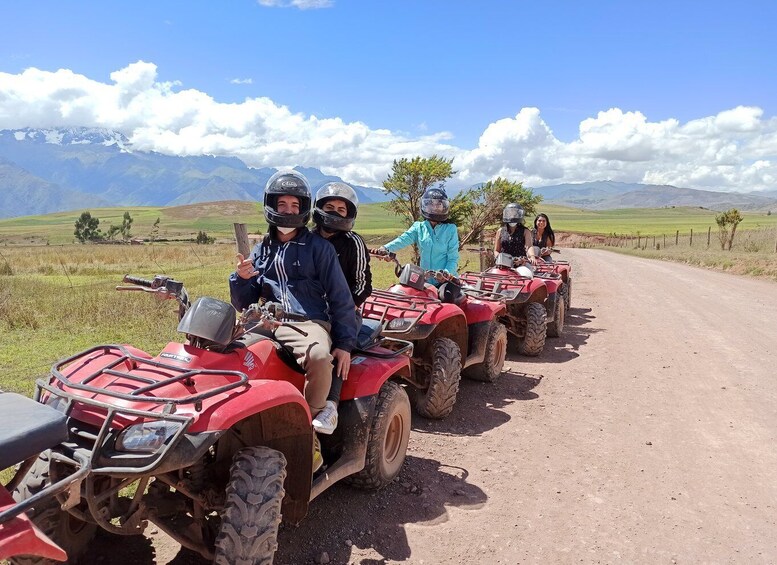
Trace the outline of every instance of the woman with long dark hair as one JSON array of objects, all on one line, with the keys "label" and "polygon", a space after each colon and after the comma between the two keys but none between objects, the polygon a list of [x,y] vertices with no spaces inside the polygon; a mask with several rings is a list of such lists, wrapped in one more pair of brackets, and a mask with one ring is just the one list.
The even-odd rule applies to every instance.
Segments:
[{"label": "woman with long dark hair", "polygon": [[555,236],[548,217],[545,213],[539,213],[534,221],[534,227],[532,231],[532,237],[533,241],[532,245],[540,249],[540,257],[547,262],[551,262],[551,249],[555,244]]}]

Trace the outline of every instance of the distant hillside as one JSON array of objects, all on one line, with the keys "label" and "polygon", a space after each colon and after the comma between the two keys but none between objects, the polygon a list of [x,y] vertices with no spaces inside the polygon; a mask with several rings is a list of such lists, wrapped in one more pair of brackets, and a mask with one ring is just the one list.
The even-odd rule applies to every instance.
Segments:
[{"label": "distant hillside", "polygon": [[772,193],[735,193],[710,191],[676,187],[669,185],[647,185],[635,183],[623,183],[611,181],[595,181],[585,183],[548,186],[533,188],[534,192],[543,196],[545,202],[555,204],[593,210],[601,210],[631,208],[658,208],[676,206],[700,207],[719,211],[734,208],[747,211],[777,209],[777,197]]},{"label": "distant hillside", "polygon": [[46,181],[32,174],[18,166],[0,157],[0,218],[6,218],[27,215],[47,214],[53,212],[71,210],[89,206],[107,206],[107,201],[80,192],[67,190],[55,184]]},{"label": "distant hillside", "polygon": [[[40,130],[34,129],[0,130],[0,158],[5,166],[0,184],[0,217],[12,217],[58,211],[86,206],[171,206],[223,200],[261,201],[265,183],[278,169],[271,168],[252,169],[239,159],[232,157],[198,156],[181,157],[133,150],[131,144],[122,134],[108,130],[78,128]],[[367,203],[387,200],[378,188],[354,186],[360,201]],[[325,175],[315,168],[300,169],[309,177],[314,192],[324,182],[343,179]]]}]

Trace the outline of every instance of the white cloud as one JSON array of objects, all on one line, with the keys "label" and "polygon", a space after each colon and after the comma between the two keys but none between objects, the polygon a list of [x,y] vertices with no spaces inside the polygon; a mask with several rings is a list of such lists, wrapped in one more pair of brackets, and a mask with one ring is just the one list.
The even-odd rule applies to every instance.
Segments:
[{"label": "white cloud", "polygon": [[295,7],[301,10],[327,8],[334,6],[334,0],[257,0],[261,6],[270,7],[280,7],[282,8]]},{"label": "white cloud", "polygon": [[380,185],[395,158],[437,154],[454,158],[454,168],[460,172],[451,185],[460,186],[502,176],[524,181],[529,186],[603,179],[725,190],[774,189],[777,182],[777,117],[765,117],[762,109],[742,106],[684,123],[674,119],[652,122],[641,112],[611,108],[581,122],[577,140],[567,143],[557,139],[537,108],[522,108],[517,114],[486,125],[475,148],[456,147],[448,131],[415,135],[383,129],[372,129],[362,122],[346,122],[339,118],[300,114],[266,97],[248,98],[238,103],[220,103],[204,92],[183,88],[178,82],[159,82],[155,64],[139,61],[112,73],[108,84],[63,69],[53,72],[30,68],[19,74],[0,73],[0,129],[85,126],[112,129],[124,133],[136,149],[183,155],[202,153],[238,156],[251,166],[314,166],[358,184]]},{"label": "white cloud", "polygon": [[231,84],[240,85],[249,85],[253,84],[253,82],[252,78],[234,78],[229,81]]}]

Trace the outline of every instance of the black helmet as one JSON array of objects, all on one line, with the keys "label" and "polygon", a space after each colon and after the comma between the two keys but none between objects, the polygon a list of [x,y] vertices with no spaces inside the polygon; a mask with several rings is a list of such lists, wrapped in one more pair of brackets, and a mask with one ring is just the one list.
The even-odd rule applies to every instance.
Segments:
[{"label": "black helmet", "polygon": [[439,222],[443,222],[448,219],[450,210],[450,203],[447,195],[443,189],[439,188],[430,188],[426,190],[421,199],[421,213],[424,218],[430,221]]},{"label": "black helmet", "polygon": [[[313,214],[313,220],[315,224],[334,231],[349,231],[353,229],[354,224],[357,213],[358,198],[352,187],[343,182],[329,182],[321,187],[317,192]],[[345,202],[347,209],[347,215],[344,217],[332,212],[324,211],[323,208],[326,202],[334,199],[341,200]]]},{"label": "black helmet", "polygon": [[[311,204],[311,191],[307,179],[299,172],[292,170],[282,170],[275,173],[267,182],[264,193],[264,214],[269,225],[279,227],[301,228],[305,226],[310,218]],[[284,195],[296,196],[299,200],[300,214],[278,214],[277,209],[277,198]]]},{"label": "black helmet", "polygon": [[502,220],[505,223],[517,223],[522,224],[524,220],[525,213],[523,207],[515,203],[511,203],[506,206],[503,211]]}]

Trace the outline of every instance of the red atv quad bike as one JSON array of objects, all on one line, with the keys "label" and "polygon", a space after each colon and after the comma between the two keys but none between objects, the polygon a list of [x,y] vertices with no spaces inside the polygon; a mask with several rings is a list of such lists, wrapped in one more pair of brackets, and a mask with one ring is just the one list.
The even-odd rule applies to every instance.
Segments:
[{"label": "red atv quad bike", "polygon": [[[467,272],[461,275],[462,280],[475,289],[495,292],[506,295],[506,312],[501,318],[507,329],[518,339],[518,352],[528,356],[537,356],[542,352],[545,343],[548,321],[548,316],[546,303],[550,293],[547,279],[520,274],[515,267],[515,259],[508,254],[500,253],[494,266],[481,273]],[[555,292],[558,284],[551,283]],[[551,313],[556,311],[551,307]]]},{"label": "red atv quad bike", "polygon": [[[414,346],[411,375],[408,379],[416,390],[415,406],[421,415],[430,418],[441,419],[450,414],[455,404],[462,372],[467,378],[493,383],[501,373],[506,356],[507,330],[498,318],[506,312],[504,297],[497,292],[462,287],[460,281],[448,273],[424,270],[413,264],[401,266],[394,253],[373,256],[394,262],[399,282],[386,290],[374,290],[361,307],[362,318],[380,323],[382,335],[412,342]],[[442,284],[439,289],[425,280],[433,276]]]},{"label": "red atv quad bike", "polygon": [[[540,262],[535,268],[535,272],[548,272],[558,274],[563,282],[561,289],[561,293],[564,299],[564,305],[567,312],[571,306],[571,296],[572,278],[571,274],[572,268],[569,261],[557,260],[550,262]],[[550,248],[553,253],[560,253],[560,249]]]},{"label": "red atv quad bike", "polygon": [[[156,357],[128,345],[99,345],[54,364],[50,379],[36,382],[35,400],[61,412],[67,419],[67,439],[35,460],[13,490],[16,500],[34,500],[30,519],[74,558],[82,551],[98,527],[122,536],[141,534],[150,521],[186,547],[219,564],[272,563],[280,520],[296,524],[305,516],[310,501],[342,478],[361,488],[379,488],[394,479],[404,462],[411,424],[410,404],[404,389],[390,379],[409,377],[411,343],[393,352],[376,344],[356,353],[341,395],[338,426],[333,435],[320,438],[320,451],[303,394],[304,374],[292,355],[265,328],[302,320],[274,304],[252,305],[237,319],[232,305],[206,296],[190,305],[183,283],[159,275],[152,281],[127,276],[125,282],[136,284],[119,290],[144,290],[179,302],[181,317],[178,329],[187,336],[187,343],[170,342]],[[323,456],[323,467],[314,474],[314,457]],[[72,481],[63,491],[56,487],[64,481]],[[44,559],[17,562],[44,563]]]}]

